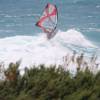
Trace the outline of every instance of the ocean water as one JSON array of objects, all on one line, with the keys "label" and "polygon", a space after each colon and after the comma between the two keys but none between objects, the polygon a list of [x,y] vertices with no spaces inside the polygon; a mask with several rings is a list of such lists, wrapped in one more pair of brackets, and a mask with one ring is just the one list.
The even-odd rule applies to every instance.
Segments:
[{"label": "ocean water", "polygon": [[[45,63],[46,64],[61,64],[62,62],[62,57],[66,55],[67,53],[71,53],[75,50],[78,53],[82,53],[82,52],[86,54],[86,56],[90,56],[96,53],[96,54],[99,58],[100,54],[100,0],[0,0],[0,61],[1,61],[7,64],[12,61],[15,62],[20,59],[22,60],[22,66],[26,65],[37,64]],[[41,15],[45,6],[48,2],[56,5],[58,9],[58,27],[57,25],[58,32],[56,36],[52,39],[49,42],[46,38],[46,35],[44,34],[42,30],[35,26],[35,24],[39,18],[37,17]]]}]

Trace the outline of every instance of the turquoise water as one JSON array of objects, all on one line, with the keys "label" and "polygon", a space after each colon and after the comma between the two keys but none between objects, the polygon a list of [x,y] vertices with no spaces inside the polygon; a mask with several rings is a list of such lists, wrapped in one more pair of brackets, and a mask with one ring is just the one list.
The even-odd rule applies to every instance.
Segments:
[{"label": "turquoise water", "polygon": [[31,36],[39,34],[42,31],[37,27],[35,25],[36,21],[37,23],[38,18],[37,16],[41,15],[44,7],[49,2],[57,5],[59,14],[58,25],[58,29],[64,31],[68,30],[73,28],[79,31],[88,39],[97,45],[100,46],[100,0],[0,0],[0,38],[11,36],[20,35],[29,35]]}]

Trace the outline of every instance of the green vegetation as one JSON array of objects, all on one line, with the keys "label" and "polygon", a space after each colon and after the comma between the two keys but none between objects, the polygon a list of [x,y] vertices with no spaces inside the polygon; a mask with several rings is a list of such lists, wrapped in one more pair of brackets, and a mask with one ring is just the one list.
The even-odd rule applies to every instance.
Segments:
[{"label": "green vegetation", "polygon": [[18,69],[20,62],[18,62],[15,64],[11,63],[6,71],[4,71],[5,79],[0,81],[0,100],[100,100],[100,72],[94,75],[93,73],[88,70],[88,68],[83,72],[78,70],[77,74],[73,77],[71,75],[68,71],[66,72],[61,66],[57,68],[55,67],[57,66],[51,66],[47,68],[43,65],[38,66],[34,66],[30,69],[25,69],[25,72],[23,76],[20,75],[20,71]]}]

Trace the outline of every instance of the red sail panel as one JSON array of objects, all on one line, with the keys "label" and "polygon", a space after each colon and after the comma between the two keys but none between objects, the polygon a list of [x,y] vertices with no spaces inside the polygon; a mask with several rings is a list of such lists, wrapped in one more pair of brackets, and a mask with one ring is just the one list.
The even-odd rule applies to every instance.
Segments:
[{"label": "red sail panel", "polygon": [[50,34],[51,33],[52,34],[55,30],[57,26],[58,15],[57,8],[55,5],[48,3],[45,8],[43,14],[40,18],[38,22],[37,21],[36,25],[41,28],[44,32]]}]

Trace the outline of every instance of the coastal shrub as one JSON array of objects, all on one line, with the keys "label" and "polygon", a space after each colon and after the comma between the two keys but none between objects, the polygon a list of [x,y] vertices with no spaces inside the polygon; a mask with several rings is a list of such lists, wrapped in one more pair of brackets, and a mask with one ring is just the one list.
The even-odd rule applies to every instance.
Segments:
[{"label": "coastal shrub", "polygon": [[57,68],[56,65],[51,65],[50,67],[46,67],[45,65],[34,66],[29,69],[25,68],[25,73],[22,75],[20,75],[20,70],[18,70],[20,64],[17,62],[16,64],[12,63],[10,64],[8,69],[4,70],[8,73],[13,72],[14,76],[17,76],[9,79],[5,74],[6,79],[0,80],[0,100],[100,100],[100,72],[96,73],[98,74],[94,74],[88,69],[87,69],[84,71],[78,70],[76,74],[77,75],[72,76],[69,72],[64,70],[61,66]]}]

